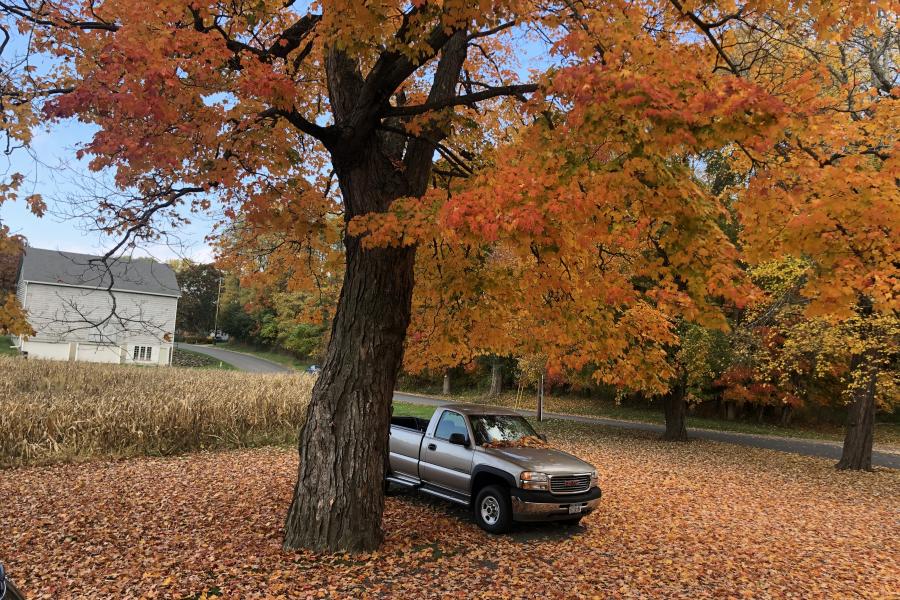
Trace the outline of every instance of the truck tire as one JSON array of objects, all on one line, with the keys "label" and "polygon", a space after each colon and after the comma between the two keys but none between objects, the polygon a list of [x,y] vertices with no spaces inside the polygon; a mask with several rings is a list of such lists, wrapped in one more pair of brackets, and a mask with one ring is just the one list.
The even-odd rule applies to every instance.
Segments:
[{"label": "truck tire", "polygon": [[473,509],[475,522],[483,529],[491,533],[498,534],[509,531],[512,521],[512,511],[508,489],[499,485],[488,485],[480,490],[476,497]]}]

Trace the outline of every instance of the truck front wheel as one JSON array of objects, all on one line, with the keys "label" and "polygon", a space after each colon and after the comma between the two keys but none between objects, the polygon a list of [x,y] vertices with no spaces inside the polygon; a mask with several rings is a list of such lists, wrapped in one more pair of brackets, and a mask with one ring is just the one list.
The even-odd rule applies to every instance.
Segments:
[{"label": "truck front wheel", "polygon": [[495,534],[508,532],[512,522],[512,512],[509,494],[505,488],[498,485],[490,485],[481,489],[477,495],[474,505],[474,517],[476,522],[482,529]]}]

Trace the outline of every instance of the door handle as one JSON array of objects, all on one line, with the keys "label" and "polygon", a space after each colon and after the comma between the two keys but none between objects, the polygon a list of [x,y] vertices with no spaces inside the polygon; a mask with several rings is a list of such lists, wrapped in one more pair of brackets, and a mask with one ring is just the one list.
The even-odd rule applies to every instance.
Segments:
[{"label": "door handle", "polygon": [[432,443],[428,444],[427,448],[432,451],[436,450],[436,444],[435,444]]}]

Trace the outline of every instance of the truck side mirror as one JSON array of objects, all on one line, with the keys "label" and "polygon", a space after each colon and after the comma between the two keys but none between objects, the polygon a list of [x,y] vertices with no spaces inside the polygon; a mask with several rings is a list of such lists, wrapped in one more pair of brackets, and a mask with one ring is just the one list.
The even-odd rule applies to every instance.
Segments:
[{"label": "truck side mirror", "polygon": [[462,433],[456,432],[451,434],[448,440],[451,444],[459,445],[468,447],[469,443],[467,436]]}]

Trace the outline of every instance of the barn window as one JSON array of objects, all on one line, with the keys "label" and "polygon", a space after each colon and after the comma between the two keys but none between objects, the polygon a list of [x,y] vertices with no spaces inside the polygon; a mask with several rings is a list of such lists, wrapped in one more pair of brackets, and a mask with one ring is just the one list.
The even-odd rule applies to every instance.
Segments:
[{"label": "barn window", "polygon": [[138,361],[152,361],[152,347],[148,346],[134,346],[133,353],[133,360]]}]

